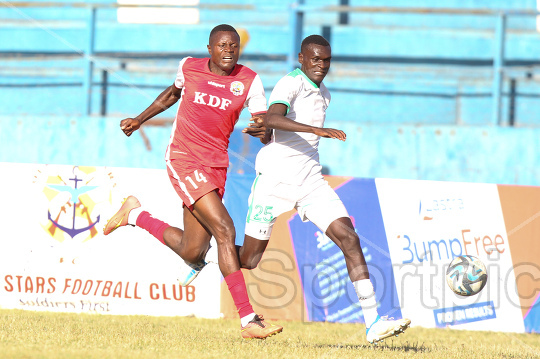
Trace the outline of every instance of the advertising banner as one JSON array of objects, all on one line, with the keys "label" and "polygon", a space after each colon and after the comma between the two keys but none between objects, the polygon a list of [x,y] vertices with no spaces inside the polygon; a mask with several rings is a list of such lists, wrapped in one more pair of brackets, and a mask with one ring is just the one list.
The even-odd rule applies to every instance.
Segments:
[{"label": "advertising banner", "polygon": [[[215,241],[207,257],[209,263],[190,287],[180,287],[177,281],[182,259],[142,228],[125,226],[104,237],[102,231],[105,223],[119,208],[124,198],[133,193],[152,216],[182,229],[182,203],[171,186],[165,170],[152,170],[78,166],[0,163],[2,176],[0,190],[0,308],[85,313],[180,316],[192,315],[205,318],[238,317],[236,310],[218,267]],[[540,324],[539,243],[536,239],[540,233],[540,188],[523,186],[387,179],[363,179],[327,176],[327,180],[343,201],[355,226],[376,292],[379,314],[396,318],[409,317],[415,326],[510,332],[538,332]],[[341,322],[363,322],[363,316],[340,249],[321,230],[309,222],[302,222],[294,209],[278,217],[268,246],[257,268],[244,271],[248,293],[255,310],[269,319]],[[466,297],[455,295],[446,284],[445,274],[451,259],[464,254],[478,257],[488,269],[488,283],[478,295]],[[253,176],[229,175],[224,202],[235,223],[238,245],[242,245],[248,195]]]},{"label": "advertising banner", "polygon": [[[125,197],[133,193],[153,216],[182,228],[182,211],[181,202],[170,184],[165,170],[152,170],[94,167],[0,163],[2,177],[0,189],[0,225],[0,307],[65,312],[84,312],[110,314],[137,314],[175,316],[193,315],[210,318],[220,317],[219,305],[220,301],[219,287],[221,276],[217,265],[209,265],[193,286],[179,287],[177,280],[180,265],[178,256],[143,229],[125,226],[105,237],[102,232],[107,219],[118,210]],[[216,256],[213,250],[208,256]]]},{"label": "advertising banner", "polygon": [[[488,330],[512,332],[523,332],[524,328],[509,243],[496,184],[483,184],[383,179],[375,179],[393,266],[397,290],[403,315],[412,319],[414,324],[426,327],[450,327],[472,330]],[[448,287],[445,280],[446,269],[453,258],[463,254],[476,256],[487,266],[488,280],[486,287],[477,295],[466,297],[456,295]]]},{"label": "advertising banner", "polygon": [[[316,321],[347,322],[364,322],[360,305],[348,273],[344,256],[336,244],[318,228],[310,222],[303,223],[297,213],[289,222],[290,233],[296,256],[299,273],[302,280],[306,308],[309,320]],[[334,187],[348,211],[360,240],[362,248],[370,273],[370,277],[374,285],[378,302],[380,315],[387,315],[401,319],[401,314],[384,226],[379,205],[374,179],[349,179]]]}]

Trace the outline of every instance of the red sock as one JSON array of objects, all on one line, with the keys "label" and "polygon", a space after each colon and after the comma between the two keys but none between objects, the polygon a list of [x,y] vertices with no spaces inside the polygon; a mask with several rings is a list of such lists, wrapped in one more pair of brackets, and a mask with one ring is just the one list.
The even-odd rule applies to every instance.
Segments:
[{"label": "red sock", "polygon": [[254,312],[249,300],[243,274],[241,270],[239,270],[225,277],[225,279],[234,302],[239,312],[240,318],[244,317]]},{"label": "red sock", "polygon": [[137,218],[136,223],[137,226],[142,228],[146,230],[155,237],[162,243],[164,244],[163,234],[165,230],[170,227],[170,225],[153,217],[152,217],[150,213],[146,211],[142,211]]}]

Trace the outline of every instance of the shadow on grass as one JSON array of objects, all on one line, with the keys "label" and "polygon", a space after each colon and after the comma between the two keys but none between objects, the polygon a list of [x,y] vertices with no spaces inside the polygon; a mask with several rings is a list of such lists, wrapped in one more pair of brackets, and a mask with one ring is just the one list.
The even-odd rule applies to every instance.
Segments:
[{"label": "shadow on grass", "polygon": [[424,347],[424,343],[412,343],[408,342],[402,343],[394,343],[393,341],[389,343],[387,342],[375,345],[367,344],[349,345],[333,344],[322,344],[312,345],[312,347],[317,348],[325,348],[330,349],[332,348],[336,350],[343,349],[356,349],[360,350],[367,349],[382,351],[408,352],[419,353],[428,353],[432,351],[432,349],[425,346]]},{"label": "shadow on grass", "polygon": [[415,342],[413,343],[407,341],[403,343],[394,343],[393,341],[389,343],[387,342],[378,345],[372,346],[374,349],[381,350],[401,351],[404,352],[425,353],[433,351],[432,349],[425,346],[424,343]]}]

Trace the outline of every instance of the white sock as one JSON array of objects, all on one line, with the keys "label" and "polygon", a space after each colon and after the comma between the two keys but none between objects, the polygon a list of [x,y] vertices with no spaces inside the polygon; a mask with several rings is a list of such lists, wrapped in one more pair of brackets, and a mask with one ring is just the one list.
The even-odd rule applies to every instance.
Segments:
[{"label": "white sock", "polygon": [[241,326],[244,327],[255,317],[255,313],[251,313],[241,318]]},{"label": "white sock", "polygon": [[141,205],[141,207],[138,207],[131,210],[128,216],[128,224],[132,225],[136,225],[136,221],[138,217],[144,210]]},{"label": "white sock", "polygon": [[376,298],[374,288],[370,279],[364,279],[353,282],[353,285],[357,294],[362,310],[365,322],[368,328],[374,323],[378,315]]}]

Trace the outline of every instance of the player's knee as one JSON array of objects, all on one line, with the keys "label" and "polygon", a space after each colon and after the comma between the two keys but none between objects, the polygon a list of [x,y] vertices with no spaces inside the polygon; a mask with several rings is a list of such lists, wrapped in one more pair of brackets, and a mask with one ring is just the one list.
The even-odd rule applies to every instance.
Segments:
[{"label": "player's knee", "polygon": [[196,264],[194,263],[199,263],[205,259],[204,255],[202,255],[195,253],[189,253],[184,256],[183,259],[188,262],[191,263]]},{"label": "player's knee", "polygon": [[207,246],[200,246],[202,247],[194,248],[185,248],[183,252],[181,253],[181,257],[186,261],[190,263],[199,263],[205,259],[207,251],[208,251],[209,247]]},{"label": "player's knee", "polygon": [[249,270],[255,269],[257,267],[258,263],[259,262],[255,263],[251,262],[247,261],[249,262],[241,262],[241,268]]},{"label": "player's knee", "polygon": [[165,244],[174,250],[179,249],[181,250],[184,245],[183,240],[182,242],[183,236],[183,231],[177,228],[173,227],[167,227],[163,233],[163,240]]},{"label": "player's knee", "polygon": [[213,233],[217,243],[228,243],[232,240],[234,244],[236,236],[234,225],[231,221],[225,220],[221,220],[214,228],[214,233]]},{"label": "player's knee", "polygon": [[240,260],[240,264],[241,268],[247,269],[250,270],[255,269],[258,265],[262,256],[263,255],[254,255],[256,256],[251,256],[242,258],[241,256]]}]

